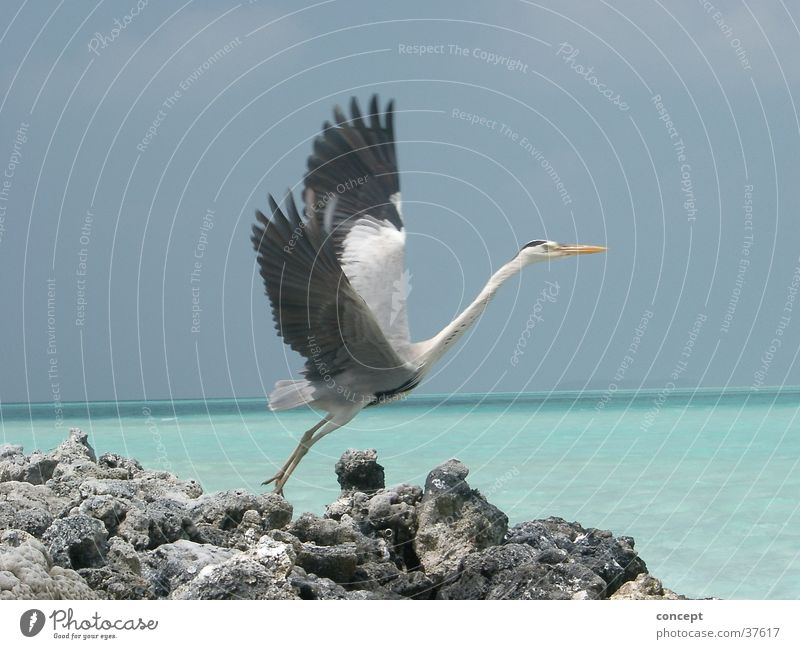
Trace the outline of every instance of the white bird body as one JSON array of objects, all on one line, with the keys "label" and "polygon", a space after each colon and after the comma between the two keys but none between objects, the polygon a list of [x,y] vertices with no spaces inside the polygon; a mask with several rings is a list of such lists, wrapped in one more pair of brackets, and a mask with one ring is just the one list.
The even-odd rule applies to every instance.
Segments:
[{"label": "white bird body", "polygon": [[605,251],[599,246],[564,245],[544,240],[532,241],[493,274],[485,286],[465,310],[435,336],[419,343],[410,342],[407,311],[408,275],[404,261],[406,235],[403,223],[393,132],[393,113],[391,101],[384,114],[380,112],[376,96],[372,98],[369,114],[362,118],[355,98],[351,104],[352,117],[348,120],[337,106],[334,112],[336,125],[326,123],[308,162],[304,194],[305,212],[302,218],[289,191],[286,195],[285,214],[270,195],[271,220],[258,211],[252,237],[278,332],[291,347],[306,357],[303,379],[278,381],[268,400],[274,412],[304,406],[327,412],[325,418],[304,434],[295,450],[273,479],[278,493],[310,447],[327,434],[349,422],[361,409],[400,398],[418,386],[430,369],[478,319],[502,284],[529,264],[570,255]]}]

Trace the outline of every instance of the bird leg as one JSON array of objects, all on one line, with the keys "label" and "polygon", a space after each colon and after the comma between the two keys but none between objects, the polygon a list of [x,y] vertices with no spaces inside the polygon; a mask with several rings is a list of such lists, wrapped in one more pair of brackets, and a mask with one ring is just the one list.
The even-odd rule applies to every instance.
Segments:
[{"label": "bird leg", "polygon": [[282,474],[276,480],[275,492],[283,496],[283,488],[285,484],[302,459],[311,447],[324,436],[339,428],[345,424],[334,422],[327,418],[322,422],[328,424],[318,431],[319,425],[306,433],[290,459],[286,468],[282,470]]},{"label": "bird leg", "polygon": [[[329,416],[327,416],[304,433],[298,445],[278,472],[273,477],[266,480],[261,484],[266,485],[272,482],[277,481],[275,492],[282,495],[282,489],[286,480],[281,480],[285,475],[288,480],[287,472],[297,456],[303,448],[310,447],[313,442],[311,442],[313,436],[325,423],[329,421]],[[305,450],[301,456],[305,454]]]}]

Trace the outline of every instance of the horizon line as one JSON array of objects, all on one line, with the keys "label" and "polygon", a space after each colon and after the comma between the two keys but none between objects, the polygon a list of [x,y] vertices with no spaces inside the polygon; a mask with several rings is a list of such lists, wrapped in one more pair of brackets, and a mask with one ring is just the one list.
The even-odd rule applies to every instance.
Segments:
[{"label": "horizon line", "polygon": [[[404,401],[437,398],[460,398],[476,396],[518,397],[533,396],[541,397],[556,396],[579,396],[584,395],[595,396],[609,394],[613,399],[614,395],[635,395],[641,393],[659,392],[665,390],[666,386],[656,387],[622,388],[613,390],[599,388],[547,390],[523,392],[506,391],[498,392],[415,393],[395,402],[400,403]],[[167,403],[197,401],[202,403],[225,401],[243,401],[268,400],[266,396],[201,397],[138,399],[105,399],[89,401],[58,401],[61,407],[77,405],[96,404]],[[780,386],[776,385],[762,386],[757,387],[747,386],[675,388],[668,390],[669,394],[719,393],[717,394],[732,393],[787,392],[800,391],[800,385]],[[7,406],[52,406],[55,401],[24,401],[4,402],[0,399],[0,408]]]}]

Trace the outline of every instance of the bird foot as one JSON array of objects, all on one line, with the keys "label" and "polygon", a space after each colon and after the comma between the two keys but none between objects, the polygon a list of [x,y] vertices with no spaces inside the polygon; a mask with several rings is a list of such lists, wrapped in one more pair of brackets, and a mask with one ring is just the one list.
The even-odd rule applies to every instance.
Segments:
[{"label": "bird foot", "polygon": [[285,483],[283,480],[284,476],[284,471],[280,471],[272,477],[266,480],[261,483],[263,485],[267,485],[273,482],[276,482],[275,487],[272,492],[282,496],[283,496],[283,487]]}]

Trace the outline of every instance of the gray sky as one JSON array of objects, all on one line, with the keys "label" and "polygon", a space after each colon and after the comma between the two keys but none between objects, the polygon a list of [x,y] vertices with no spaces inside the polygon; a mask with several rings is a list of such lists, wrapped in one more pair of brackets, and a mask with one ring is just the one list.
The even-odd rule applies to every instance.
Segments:
[{"label": "gray sky", "polygon": [[305,6],[288,2],[128,2],[8,2],[2,20],[0,87],[0,271],[2,296],[0,401],[26,401],[259,396],[301,367],[301,359],[283,345],[274,330],[248,236],[255,208],[266,208],[266,195],[300,184],[311,142],[334,104],[375,93],[397,100],[396,129],[411,273],[409,305],[412,338],[428,338],[467,305],[493,271],[532,238],[607,245],[609,253],[532,267],[503,289],[474,330],[419,389],[425,392],[469,392],[800,384],[796,358],[800,340],[798,199],[800,123],[791,89],[799,87],[797,7],[779,2],[529,2],[507,0],[470,7],[454,2],[373,3],[333,0]]}]

